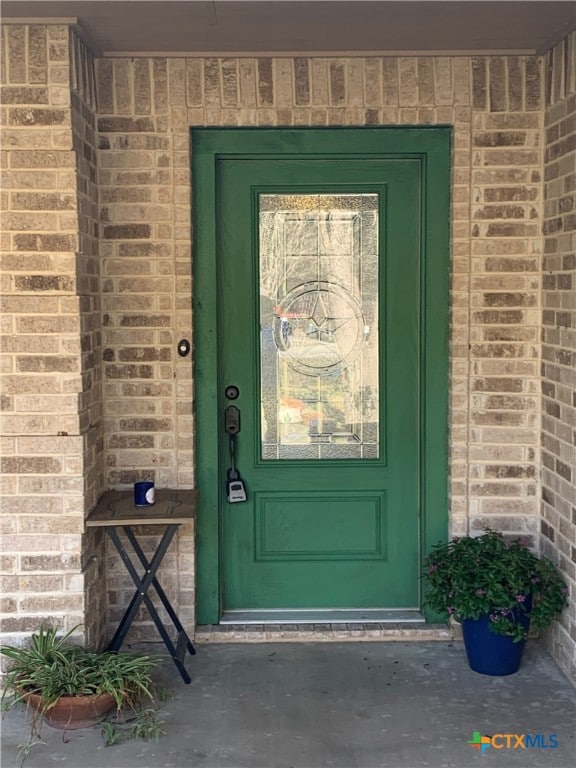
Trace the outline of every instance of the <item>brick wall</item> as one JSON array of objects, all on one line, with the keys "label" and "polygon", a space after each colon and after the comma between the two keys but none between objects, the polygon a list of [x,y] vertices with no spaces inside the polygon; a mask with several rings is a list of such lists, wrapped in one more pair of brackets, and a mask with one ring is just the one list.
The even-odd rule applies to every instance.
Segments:
[{"label": "brick wall", "polygon": [[[192,428],[192,360],[176,356],[176,344],[180,338],[191,339],[191,291],[190,192],[188,165],[188,134],[183,125],[178,136],[168,99],[166,59],[104,60],[98,60],[100,226],[102,283],[106,481],[110,487],[129,488],[137,480],[154,480],[158,487],[193,487]],[[178,607],[179,617],[191,634],[194,628],[194,552],[193,525],[182,526],[162,565],[159,580]],[[134,587],[117,553],[109,547],[108,562],[110,631],[117,625]],[[142,608],[130,636],[135,640],[157,635],[146,611]],[[145,550],[151,553],[155,547],[154,528],[139,531]]]},{"label": "brick wall", "polygon": [[473,82],[470,297],[469,502],[472,530],[480,530],[488,526],[530,535],[537,531],[535,512],[537,453],[539,414],[538,392],[539,362],[538,330],[539,324],[538,301],[541,242],[541,63],[535,59],[494,57],[488,60],[476,60],[472,65]]},{"label": "brick wall", "polygon": [[542,322],[542,551],[559,565],[570,588],[573,603],[546,638],[553,654],[567,674],[576,680],[576,437],[576,75],[576,32],[550,51],[546,58],[545,159],[544,174],[544,240]]},{"label": "brick wall", "polygon": [[[85,591],[95,565],[82,540],[85,514],[102,489],[101,400],[98,367],[98,315],[97,202],[94,158],[94,117],[89,118],[95,104],[86,100],[87,89],[76,80],[80,68],[88,74],[90,57],[66,26],[8,25],[3,28],[2,95],[3,111],[2,140],[2,376],[2,593],[2,632],[16,640],[45,621],[68,629],[85,621]],[[90,632],[88,625],[82,629],[91,641]],[[74,45],[79,55],[70,55]]]},{"label": "brick wall", "polygon": [[[489,525],[533,537],[538,528],[536,495],[539,429],[539,392],[538,301],[540,261],[542,88],[540,59],[519,57],[437,58],[255,59],[118,59],[97,61],[99,104],[99,155],[105,324],[104,338],[108,481],[114,485],[152,476],[164,483],[192,479],[190,420],[174,422],[192,410],[188,365],[173,362],[174,338],[190,335],[190,285],[189,125],[378,125],[450,124],[454,126],[452,237],[453,255],[451,377],[451,523],[454,534]],[[186,452],[177,456],[171,435]],[[121,564],[113,578],[123,584]]]},{"label": "brick wall", "polygon": [[[102,390],[102,328],[98,212],[98,188],[96,154],[96,89],[94,60],[91,52],[75,34],[70,33],[70,72],[72,136],[76,162],[78,233],[78,250],[76,256],[76,275],[80,317],[80,346],[82,385],[78,403],[80,430],[83,437],[83,452],[84,508],[87,513],[93,508],[104,488],[104,420]],[[82,570],[84,574],[85,620],[85,633],[89,645],[100,646],[106,641],[106,623],[103,619],[107,609],[107,601],[104,532],[100,529],[88,529],[82,539]]]},{"label": "brick wall", "polygon": [[[9,621],[22,622],[29,593],[54,575],[44,594],[65,597],[65,565],[58,564],[62,544],[73,551],[72,572],[87,592],[86,615],[92,636],[101,637],[104,606],[102,541],[86,538],[83,553],[78,544],[82,518],[102,487],[128,488],[137,479],[153,478],[160,487],[193,486],[193,395],[190,360],[174,354],[178,339],[191,337],[190,125],[453,125],[451,349],[451,531],[457,535],[489,525],[537,540],[539,529],[540,425],[540,287],[543,210],[544,60],[538,57],[320,58],[141,58],[96,60],[95,103],[90,53],[73,37],[71,47],[63,27],[6,26],[6,97],[7,175],[3,204],[7,214],[4,333],[6,462],[8,547],[4,564],[12,581],[4,610]],[[194,552],[192,527],[183,527],[167,556],[162,577],[188,629],[194,624]],[[133,592],[123,567],[108,550],[108,633]],[[43,535],[42,520],[56,528],[76,522],[80,528],[72,540]],[[19,210],[34,190],[45,209]],[[156,636],[142,615],[132,636]],[[41,419],[26,390],[35,395],[43,389]],[[18,579],[35,564],[37,581]],[[564,193],[553,193],[569,219]],[[29,562],[42,545],[46,561]],[[26,538],[27,520],[33,520],[34,541]],[[6,626],[26,632],[31,621]],[[74,484],[63,494],[60,475]],[[29,346],[41,332],[43,341],[32,351]],[[570,256],[565,241],[555,252]],[[71,210],[58,208],[69,195]],[[46,464],[21,463],[29,456]],[[35,491],[28,488],[33,470]],[[99,202],[96,220],[96,174]]]}]

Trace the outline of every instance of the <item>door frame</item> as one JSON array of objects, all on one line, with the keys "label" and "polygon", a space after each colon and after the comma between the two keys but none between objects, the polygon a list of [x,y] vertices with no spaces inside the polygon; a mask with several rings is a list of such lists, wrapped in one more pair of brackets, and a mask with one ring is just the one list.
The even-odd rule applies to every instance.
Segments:
[{"label": "door frame", "polygon": [[[195,419],[195,485],[200,490],[196,525],[196,624],[218,624],[221,610],[221,525],[220,514],[222,483],[219,478],[219,441],[222,430],[218,391],[218,276],[217,189],[218,161],[223,158],[270,159],[277,157],[336,157],[344,155],[364,159],[375,157],[419,159],[422,165],[421,225],[422,229],[420,331],[421,335],[420,378],[422,385],[420,395],[420,555],[421,561],[434,544],[448,539],[448,398],[450,205],[451,127],[435,127],[202,128],[191,128],[193,239],[193,300]],[[437,618],[421,605],[426,620]]]}]

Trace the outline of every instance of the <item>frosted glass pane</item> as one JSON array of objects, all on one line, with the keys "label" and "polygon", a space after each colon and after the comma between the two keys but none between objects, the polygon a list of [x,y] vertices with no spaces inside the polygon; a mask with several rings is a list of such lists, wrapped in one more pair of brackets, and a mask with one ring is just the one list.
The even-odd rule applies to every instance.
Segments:
[{"label": "frosted glass pane", "polygon": [[262,194],[259,198],[260,355],[262,459],[270,460],[293,459],[373,459],[379,457],[378,329],[378,196],[373,194],[305,195],[277,195]]}]

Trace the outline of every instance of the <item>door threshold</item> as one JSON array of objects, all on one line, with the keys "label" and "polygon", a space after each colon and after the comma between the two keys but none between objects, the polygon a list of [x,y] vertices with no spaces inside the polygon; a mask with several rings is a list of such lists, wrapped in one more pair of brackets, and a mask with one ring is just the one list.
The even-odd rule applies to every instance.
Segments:
[{"label": "door threshold", "polygon": [[425,619],[419,609],[385,609],[375,608],[373,609],[281,609],[259,610],[235,610],[225,611],[220,618],[220,625],[240,625],[299,624],[351,624],[394,623],[424,623]]}]

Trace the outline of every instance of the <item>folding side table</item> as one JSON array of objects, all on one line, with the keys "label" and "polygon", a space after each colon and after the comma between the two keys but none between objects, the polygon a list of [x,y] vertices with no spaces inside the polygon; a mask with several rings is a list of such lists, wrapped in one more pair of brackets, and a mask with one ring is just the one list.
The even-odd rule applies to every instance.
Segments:
[{"label": "folding side table", "polygon": [[[195,654],[194,647],[156,576],[158,570],[179,525],[189,522],[195,517],[198,494],[197,490],[178,490],[156,489],[156,503],[148,507],[135,507],[133,492],[106,491],[86,521],[86,527],[103,527],[113,543],[134,583],[136,590],[107,649],[109,651],[118,651],[122,644],[142,602],[146,607],[185,683],[190,683],[191,679],[184,665],[185,653]],[[144,553],[138,541],[134,526],[164,526],[164,532],[150,560]],[[174,644],[148,593],[150,588],[154,590],[164,607],[176,630],[176,643]],[[133,551],[132,557],[117,532],[121,527]],[[143,576],[139,577],[138,564],[145,570]]]}]

